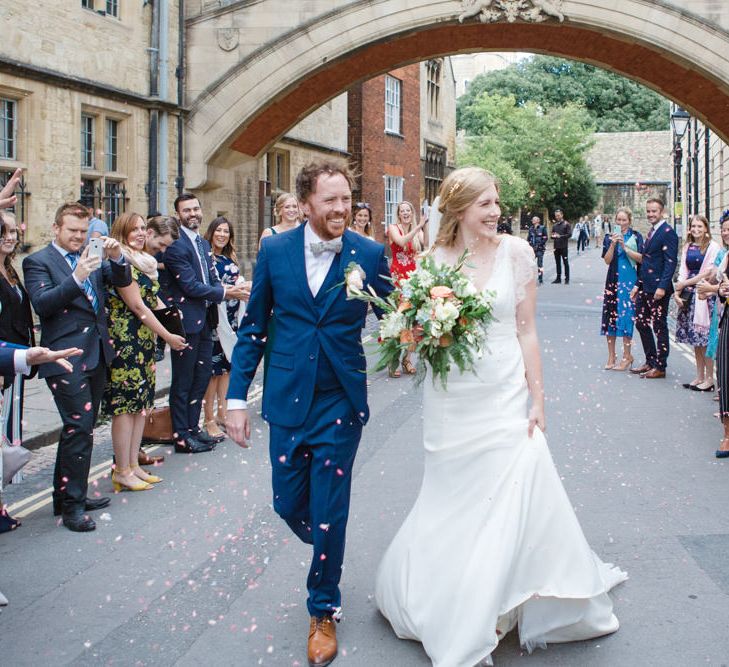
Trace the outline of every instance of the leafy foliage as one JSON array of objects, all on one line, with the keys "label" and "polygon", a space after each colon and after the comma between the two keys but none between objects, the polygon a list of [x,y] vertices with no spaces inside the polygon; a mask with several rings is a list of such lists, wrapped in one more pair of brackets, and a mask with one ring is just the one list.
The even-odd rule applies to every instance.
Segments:
[{"label": "leafy foliage", "polygon": [[585,110],[572,104],[545,110],[532,102],[519,105],[513,95],[504,96],[484,92],[462,110],[462,117],[470,129],[470,135],[458,154],[459,165],[478,165],[491,171],[500,179],[502,210],[512,212],[525,205],[532,210],[562,208],[568,218],[585,214],[595,207],[597,200],[597,189],[584,157],[591,144],[591,136],[594,128],[590,117]]},{"label": "leafy foliage", "polygon": [[546,111],[572,104],[584,108],[592,120],[597,132],[669,130],[669,102],[657,93],[636,82],[614,73],[584,63],[548,56],[538,55],[515,64],[507,68],[478,76],[471,83],[467,92],[458,101],[458,127],[465,130],[468,135],[479,134],[479,123],[468,111],[484,92],[513,97],[517,105],[522,107],[532,102]]}]

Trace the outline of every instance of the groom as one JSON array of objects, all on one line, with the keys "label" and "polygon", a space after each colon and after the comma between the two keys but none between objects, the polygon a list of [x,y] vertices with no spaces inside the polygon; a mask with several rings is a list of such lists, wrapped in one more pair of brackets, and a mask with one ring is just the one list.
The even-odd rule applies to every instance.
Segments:
[{"label": "groom", "polygon": [[262,416],[269,424],[274,508],[301,540],[313,546],[313,558],[307,581],[309,612],[311,616],[308,646],[308,664],[317,667],[330,664],[337,654],[335,624],[341,614],[340,580],[349,507],[352,467],[363,427],[369,416],[366,391],[366,364],[361,341],[361,330],[366,314],[366,303],[347,299],[343,282],[355,264],[364,274],[364,287],[370,286],[381,296],[392,290],[383,246],[347,229],[351,217],[353,177],[346,165],[335,161],[318,161],[303,168],[296,180],[297,197],[308,222],[293,230],[264,239],[257,259],[251,295],[233,355],[228,402],[227,430],[230,437],[243,447],[250,436],[250,420],[246,402],[247,394],[265,347],[273,310],[277,322],[264,383]]}]

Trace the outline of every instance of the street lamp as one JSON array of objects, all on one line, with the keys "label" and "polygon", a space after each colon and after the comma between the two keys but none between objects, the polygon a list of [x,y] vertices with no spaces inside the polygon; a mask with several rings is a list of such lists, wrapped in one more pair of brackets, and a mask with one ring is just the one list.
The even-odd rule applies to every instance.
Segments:
[{"label": "street lamp", "polygon": [[676,226],[676,220],[678,216],[682,221],[683,215],[682,190],[682,183],[681,178],[683,153],[682,148],[682,141],[688,127],[691,118],[689,113],[681,107],[675,106],[671,114],[670,119],[673,135],[674,171],[674,180],[675,184],[674,193],[674,229]]}]

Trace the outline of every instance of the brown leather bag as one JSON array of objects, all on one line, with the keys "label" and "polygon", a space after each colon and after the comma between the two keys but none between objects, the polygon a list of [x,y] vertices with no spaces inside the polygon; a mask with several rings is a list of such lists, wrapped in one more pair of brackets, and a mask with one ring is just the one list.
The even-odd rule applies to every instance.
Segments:
[{"label": "brown leather bag", "polygon": [[169,405],[164,407],[154,408],[148,412],[142,437],[142,444],[172,444],[174,441],[170,410]]}]

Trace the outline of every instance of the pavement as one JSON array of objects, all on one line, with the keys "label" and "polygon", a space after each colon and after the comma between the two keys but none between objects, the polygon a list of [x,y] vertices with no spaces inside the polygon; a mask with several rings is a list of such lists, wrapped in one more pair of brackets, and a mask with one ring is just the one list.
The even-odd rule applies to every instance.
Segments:
[{"label": "pavement", "polygon": [[[211,453],[181,456],[164,447],[168,459],[154,471],[165,479],[150,492],[111,494],[109,426],[97,431],[92,474],[92,493],[112,496],[112,506],[96,514],[97,531],[78,535],[59,527],[48,503],[52,465],[28,474],[21,484],[9,486],[11,513],[23,517],[23,527],[0,536],[0,589],[11,601],[0,613],[0,656],[6,665],[231,665],[304,666],[308,625],[305,584],[310,552],[272,511],[266,426],[256,414],[251,449],[241,449],[228,440]],[[511,632],[492,655],[496,666],[590,666],[729,665],[729,568],[728,461],[712,457],[722,435],[710,394],[685,391],[680,384],[694,377],[688,349],[672,348],[667,379],[648,381],[629,374],[602,370],[607,355],[604,340],[598,335],[605,267],[596,249],[571,258],[572,284],[539,287],[538,319],[547,392],[547,438],[559,472],[590,544],[604,560],[618,564],[631,578],[612,592],[621,629],[607,638],[550,646],[527,657]],[[418,493],[422,472],[422,393],[407,377],[392,379],[379,372],[370,378],[371,419],[364,433],[355,467],[346,559],[342,582],[344,618],[338,629],[340,653],[334,665],[362,667],[419,667],[431,664],[419,643],[398,640],[373,605],[373,584],[378,562]],[[546,255],[547,284],[554,274],[552,257]],[[636,362],[643,361],[636,338]],[[260,410],[260,392],[251,407]]]}]

